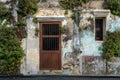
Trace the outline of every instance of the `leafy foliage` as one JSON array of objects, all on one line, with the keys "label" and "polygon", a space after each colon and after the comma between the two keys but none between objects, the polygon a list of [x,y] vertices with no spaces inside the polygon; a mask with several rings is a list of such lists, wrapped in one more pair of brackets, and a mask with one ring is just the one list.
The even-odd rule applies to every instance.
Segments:
[{"label": "leafy foliage", "polygon": [[74,11],[71,16],[72,19],[76,19],[77,15]]},{"label": "leafy foliage", "polygon": [[23,16],[27,16],[29,14],[30,15],[35,14],[38,8],[37,3],[38,5],[39,0],[19,0],[18,8],[19,7],[18,13]]},{"label": "leafy foliage", "polygon": [[65,10],[64,15],[67,15],[68,14],[68,10]]},{"label": "leafy foliage", "polygon": [[60,27],[60,32],[63,34],[65,34],[67,30],[66,26],[62,26],[64,27]]},{"label": "leafy foliage", "polygon": [[39,21],[38,18],[33,18],[33,22],[36,23],[40,22]]},{"label": "leafy foliage", "polygon": [[108,60],[110,60],[111,57],[118,56],[120,57],[120,31],[116,31],[114,32],[107,32],[106,37],[106,39],[103,44],[103,50],[102,48],[103,54],[103,56]]},{"label": "leafy foliage", "polygon": [[60,0],[60,2],[59,2],[62,7],[66,9],[73,9],[81,5],[83,4],[81,3],[86,3],[90,0]]},{"label": "leafy foliage", "polygon": [[15,33],[13,28],[9,27],[1,27],[0,25],[0,74],[4,75],[8,75],[19,74],[19,70],[21,62],[22,57],[23,59],[24,53],[20,45],[21,45],[21,43],[19,39],[17,38],[16,37]]},{"label": "leafy foliage", "polygon": [[21,26],[26,26],[25,20],[20,19],[22,20],[20,21],[15,23],[15,25],[20,27]]},{"label": "leafy foliage", "polygon": [[2,19],[4,19],[7,18],[5,19],[9,18],[10,10],[7,8],[3,6],[0,6],[0,18]]},{"label": "leafy foliage", "polygon": [[[38,8],[37,3],[38,5],[39,0],[19,0],[18,7],[18,22],[15,22],[15,21],[12,15],[12,11],[14,7],[15,3],[16,5],[16,0],[9,0],[7,4],[10,4],[10,8],[8,8],[7,9],[6,4],[0,3],[1,4],[3,5],[1,6],[0,7],[0,75],[14,75],[19,74],[20,67],[21,61],[22,57],[23,59],[24,53],[24,52],[22,48],[21,47],[21,42],[20,40],[24,38],[26,35],[26,24],[25,20],[27,15],[31,15],[35,13],[36,13],[36,12]],[[12,24],[16,26],[16,27],[12,28],[14,27],[5,27],[9,24],[10,25]],[[7,22],[9,21],[10,23]]]},{"label": "leafy foliage", "polygon": [[105,8],[110,9],[113,14],[118,15],[120,16],[120,0],[106,0],[104,6],[105,4]]},{"label": "leafy foliage", "polygon": [[38,36],[38,34],[40,31],[40,29],[39,28],[35,28],[35,36]]},{"label": "leafy foliage", "polygon": [[[17,30],[16,31],[17,37],[22,39],[22,38],[26,37],[26,33],[25,29],[26,31],[25,26],[26,25],[25,22],[24,16],[25,17],[28,15],[32,15],[36,13],[38,9],[38,6],[37,5],[40,0],[19,0],[18,8],[19,8],[17,12],[18,12],[18,17],[19,15],[18,22],[15,24],[19,27],[15,29]],[[33,20],[36,24],[38,22],[37,18],[34,18]]]},{"label": "leafy foliage", "polygon": [[12,18],[13,20],[10,9],[6,7],[3,5],[4,6],[0,6],[0,21],[3,21],[5,19],[9,22],[13,21]]}]

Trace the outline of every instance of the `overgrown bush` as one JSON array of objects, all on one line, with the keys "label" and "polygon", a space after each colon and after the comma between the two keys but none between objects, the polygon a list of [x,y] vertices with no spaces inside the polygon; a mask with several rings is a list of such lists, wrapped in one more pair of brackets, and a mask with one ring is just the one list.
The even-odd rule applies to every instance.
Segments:
[{"label": "overgrown bush", "polygon": [[0,74],[3,75],[14,75],[19,74],[20,69],[21,59],[23,58],[24,54],[24,53],[20,45],[21,45],[21,43],[19,39],[15,37],[17,36],[16,35],[13,28],[9,27],[1,27],[0,25]]},{"label": "overgrown bush", "polygon": [[74,11],[71,16],[72,19],[76,19],[77,15]]},{"label": "overgrown bush", "polygon": [[83,4],[81,3],[86,3],[90,0],[60,0],[60,2],[59,2],[61,6],[65,9],[73,9],[81,5]]},{"label": "overgrown bush", "polygon": [[106,0],[104,6],[106,8],[111,10],[112,14],[119,15],[120,17],[120,0]]},{"label": "overgrown bush", "polygon": [[5,19],[10,22],[11,22],[13,18],[12,17],[11,12],[9,8],[7,8],[3,5],[4,6],[0,6],[0,21],[4,20]]},{"label": "overgrown bush", "polygon": [[18,15],[19,14],[23,16],[25,16],[35,14],[38,8],[38,5],[37,5],[40,0],[19,0],[18,9],[19,7],[18,11]]},{"label": "overgrown bush", "polygon": [[120,31],[117,31],[113,32],[107,32],[106,36],[106,40],[104,41],[102,50],[103,52],[103,56],[107,59],[105,60],[110,60],[111,58],[115,56],[119,56],[120,58]]}]

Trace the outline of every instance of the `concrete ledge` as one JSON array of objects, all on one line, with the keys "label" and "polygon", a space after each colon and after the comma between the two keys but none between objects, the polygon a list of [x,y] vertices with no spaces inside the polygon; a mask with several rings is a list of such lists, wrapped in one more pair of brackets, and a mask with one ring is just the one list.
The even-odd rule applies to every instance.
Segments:
[{"label": "concrete ledge", "polygon": [[66,18],[63,16],[35,16],[37,17],[39,21],[62,21]]}]

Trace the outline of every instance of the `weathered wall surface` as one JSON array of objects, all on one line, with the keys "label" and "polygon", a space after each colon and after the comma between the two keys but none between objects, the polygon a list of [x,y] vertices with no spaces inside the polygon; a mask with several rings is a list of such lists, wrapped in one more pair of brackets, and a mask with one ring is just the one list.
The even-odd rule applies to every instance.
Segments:
[{"label": "weathered wall surface", "polygon": [[22,42],[23,44],[22,45],[26,54],[24,58],[24,61],[21,67],[21,73],[26,74],[38,74],[39,68],[39,38],[35,36],[35,28],[39,27],[38,26],[38,24],[34,24],[32,21],[33,18],[29,17],[27,19],[27,35],[28,33],[27,38],[23,39]]},{"label": "weathered wall surface", "polygon": [[[60,7],[58,2],[53,0],[51,3],[49,0],[47,1],[49,2],[42,2],[42,5],[40,2],[40,7],[38,12],[33,16],[28,17],[27,20],[27,31],[28,35],[27,38],[23,39],[22,44],[24,50],[26,54],[26,55],[23,60],[23,64],[21,66],[21,73],[24,74],[28,75],[29,74],[39,74],[41,75],[50,74],[77,75],[88,74],[90,75],[99,74],[103,75],[106,68],[105,65],[105,61],[101,56],[101,52],[98,48],[102,47],[102,42],[97,42],[95,39],[94,25],[94,21],[95,17],[105,17],[106,21],[104,30],[107,31],[107,30],[111,31],[115,31],[116,29],[120,28],[120,20],[119,18],[115,18],[115,20],[111,18],[110,17],[110,11],[108,10],[103,10],[102,8],[103,0],[95,1],[93,1],[83,6],[87,9],[82,12],[80,12],[80,23],[78,27],[71,18],[71,16],[72,12],[70,11],[69,10],[67,15],[63,14],[65,13],[65,10]],[[39,35],[38,37],[34,35],[35,33],[35,28],[39,28],[39,23],[35,23],[32,21],[33,17],[37,17],[40,21],[53,21],[58,20],[62,22],[62,27],[66,27],[67,29],[66,33],[61,35],[62,39],[62,57],[61,55],[62,61],[62,70],[58,71],[54,70],[53,71],[49,70],[39,70],[40,59],[39,58],[40,54],[39,41]],[[120,68],[119,62],[120,60],[118,59],[113,59],[113,61],[109,62],[110,67],[109,68],[111,74],[120,74],[119,68]],[[86,8],[92,8],[89,10]],[[81,52],[79,50],[80,48]],[[77,50],[78,48],[78,52]]]}]

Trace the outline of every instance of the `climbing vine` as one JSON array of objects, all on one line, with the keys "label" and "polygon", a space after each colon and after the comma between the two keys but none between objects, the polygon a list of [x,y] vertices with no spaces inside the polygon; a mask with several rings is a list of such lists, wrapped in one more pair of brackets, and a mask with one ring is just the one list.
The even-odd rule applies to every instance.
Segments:
[{"label": "climbing vine", "polygon": [[[36,13],[38,9],[38,5],[37,5],[40,0],[19,0],[17,14],[18,12],[18,20],[17,25],[18,23],[17,27],[18,26],[17,32],[15,33],[19,33],[18,36],[19,38],[23,38],[26,37],[27,33],[26,35],[26,24],[25,26],[26,22],[26,18],[28,15],[32,15]],[[34,20],[36,24],[38,20],[36,19],[34,19]]]},{"label": "climbing vine", "polygon": [[38,5],[37,5],[40,0],[19,0],[18,9],[19,7],[18,12],[18,14],[22,16],[32,15],[35,14],[38,9]]},{"label": "climbing vine", "polygon": [[83,4],[81,3],[86,3],[90,0],[60,0],[60,2],[59,2],[61,6],[65,9],[73,9],[79,7],[81,5]]},{"label": "climbing vine", "polygon": [[119,15],[120,17],[120,0],[105,0],[105,2],[104,7],[111,10],[112,14],[117,15]]}]

